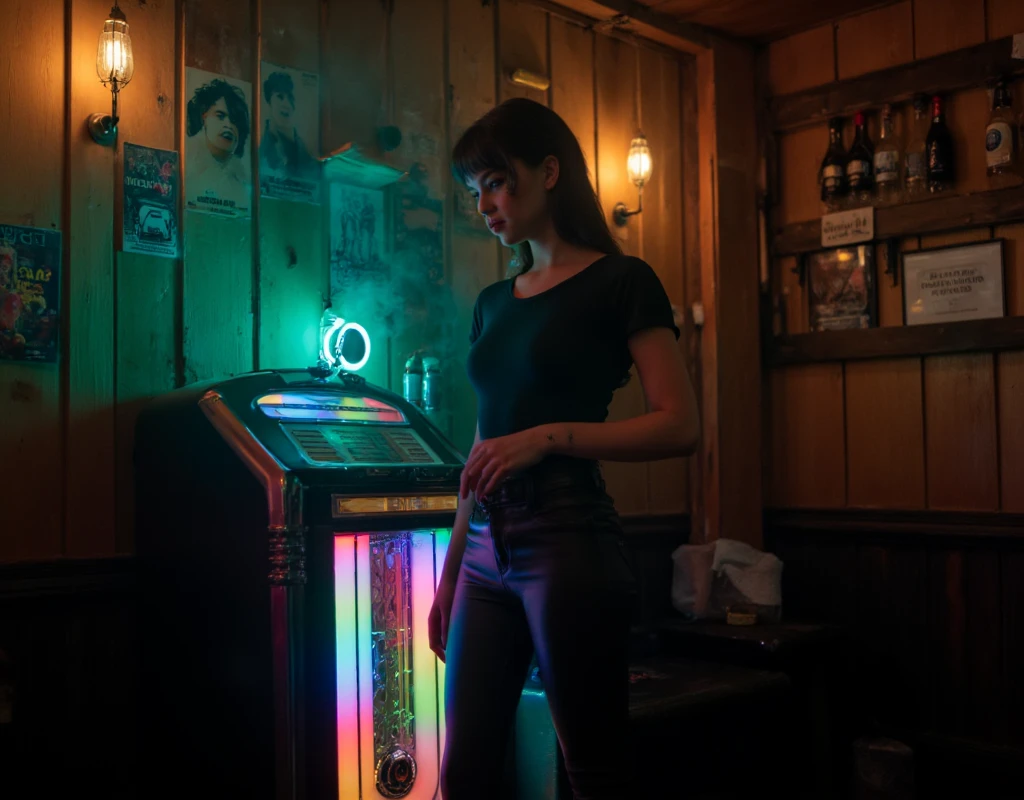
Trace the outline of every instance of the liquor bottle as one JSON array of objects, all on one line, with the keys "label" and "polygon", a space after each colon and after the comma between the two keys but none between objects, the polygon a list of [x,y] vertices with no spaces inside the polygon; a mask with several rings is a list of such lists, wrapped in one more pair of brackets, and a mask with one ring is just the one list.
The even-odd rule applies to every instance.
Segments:
[{"label": "liquor bottle", "polygon": [[882,109],[880,139],[874,154],[874,177],[877,189],[878,204],[887,205],[898,201],[900,192],[900,148],[894,129],[891,105],[885,104]]},{"label": "liquor bottle", "polygon": [[821,200],[827,211],[831,212],[839,209],[847,192],[846,169],[847,157],[842,144],[842,118],[834,118],[829,121],[829,145],[822,162],[819,173]]},{"label": "liquor bottle", "polygon": [[866,129],[864,112],[860,111],[855,114],[855,136],[848,155],[846,171],[849,195],[849,204],[853,207],[870,203],[874,182],[873,166],[874,160],[874,148]]},{"label": "liquor bottle", "polygon": [[931,123],[926,141],[927,175],[928,191],[933,194],[950,190],[953,186],[955,164],[952,137],[946,124],[941,97],[934,95],[932,100]]},{"label": "liquor bottle", "polygon": [[1004,178],[1012,175],[1018,152],[1018,139],[1017,126],[1012,109],[1012,102],[1004,81],[1000,80],[996,84],[993,96],[992,111],[986,130],[986,154],[987,174],[994,179],[993,183],[1006,184]]},{"label": "liquor bottle", "polygon": [[928,100],[925,94],[916,94],[913,99],[914,118],[911,127],[911,132],[905,155],[905,170],[904,174],[906,199],[919,199],[927,193],[927,163],[926,146],[928,122],[927,117]]}]

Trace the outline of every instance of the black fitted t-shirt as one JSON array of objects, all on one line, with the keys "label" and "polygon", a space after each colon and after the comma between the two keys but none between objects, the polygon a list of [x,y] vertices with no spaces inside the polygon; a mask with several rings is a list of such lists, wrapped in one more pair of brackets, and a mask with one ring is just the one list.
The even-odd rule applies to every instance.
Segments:
[{"label": "black fitted t-shirt", "polygon": [[514,296],[512,278],[492,285],[481,291],[474,308],[467,371],[478,398],[478,417],[481,439],[489,439],[554,422],[604,422],[614,390],[622,385],[633,362],[627,344],[630,335],[647,328],[668,327],[679,338],[669,299],[657,275],[647,263],[636,257],[609,255],[542,293],[524,299]]}]

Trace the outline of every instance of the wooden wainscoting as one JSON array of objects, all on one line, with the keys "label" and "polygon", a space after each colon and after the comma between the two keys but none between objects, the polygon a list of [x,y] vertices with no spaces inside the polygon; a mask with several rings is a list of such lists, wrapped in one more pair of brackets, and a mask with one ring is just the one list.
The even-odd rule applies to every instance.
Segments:
[{"label": "wooden wainscoting", "polygon": [[143,704],[145,691],[159,691],[158,687],[139,687],[136,680],[137,604],[133,602],[136,569],[132,558],[27,563],[0,567],[0,651],[4,654],[0,684],[13,685],[13,702],[0,713],[0,794],[12,798],[72,796],[96,788],[107,798],[135,798],[135,711]]},{"label": "wooden wainscoting", "polygon": [[926,793],[928,786],[951,786],[962,780],[963,796],[1014,797],[1024,768],[1024,535],[1024,515],[990,513],[769,510],[765,519],[766,545],[783,560],[784,614],[790,619],[837,622],[846,627],[847,669],[846,710],[853,734],[893,735],[914,745],[918,763],[919,797],[946,796]]}]

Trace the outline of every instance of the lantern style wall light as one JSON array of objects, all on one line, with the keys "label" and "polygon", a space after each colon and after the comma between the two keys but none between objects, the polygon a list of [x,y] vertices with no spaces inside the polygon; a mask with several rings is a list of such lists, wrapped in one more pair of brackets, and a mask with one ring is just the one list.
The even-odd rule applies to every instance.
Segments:
[{"label": "lantern style wall light", "polygon": [[116,139],[118,118],[117,106],[119,93],[130,81],[134,72],[134,61],[128,23],[116,0],[103,27],[98,43],[96,63],[97,74],[102,84],[110,87],[112,98],[112,109],[110,114],[94,113],[87,118],[87,127],[94,140],[98,143],[105,146],[113,144]]},{"label": "lantern style wall light", "polygon": [[629,217],[642,212],[642,193],[645,185],[651,177],[653,165],[648,141],[642,132],[638,132],[631,142],[627,159],[627,172],[630,180],[638,189],[638,207],[634,210],[629,210],[625,204],[620,202],[613,208],[613,219],[618,226],[625,226]]}]

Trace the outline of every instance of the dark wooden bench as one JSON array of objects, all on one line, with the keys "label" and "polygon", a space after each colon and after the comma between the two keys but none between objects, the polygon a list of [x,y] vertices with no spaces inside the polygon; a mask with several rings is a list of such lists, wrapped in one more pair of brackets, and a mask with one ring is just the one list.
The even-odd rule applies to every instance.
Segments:
[{"label": "dark wooden bench", "polygon": [[[715,789],[742,791],[755,773],[757,786],[764,788],[771,778],[773,743],[784,723],[784,710],[790,690],[790,680],[784,673],[678,657],[652,656],[638,660],[631,668],[630,714],[634,781],[638,797],[692,798]],[[514,756],[514,786],[507,786],[503,796],[520,800],[568,800],[571,796],[543,690],[535,674],[526,684],[517,716]],[[750,771],[736,770],[737,761],[746,763]]]}]

